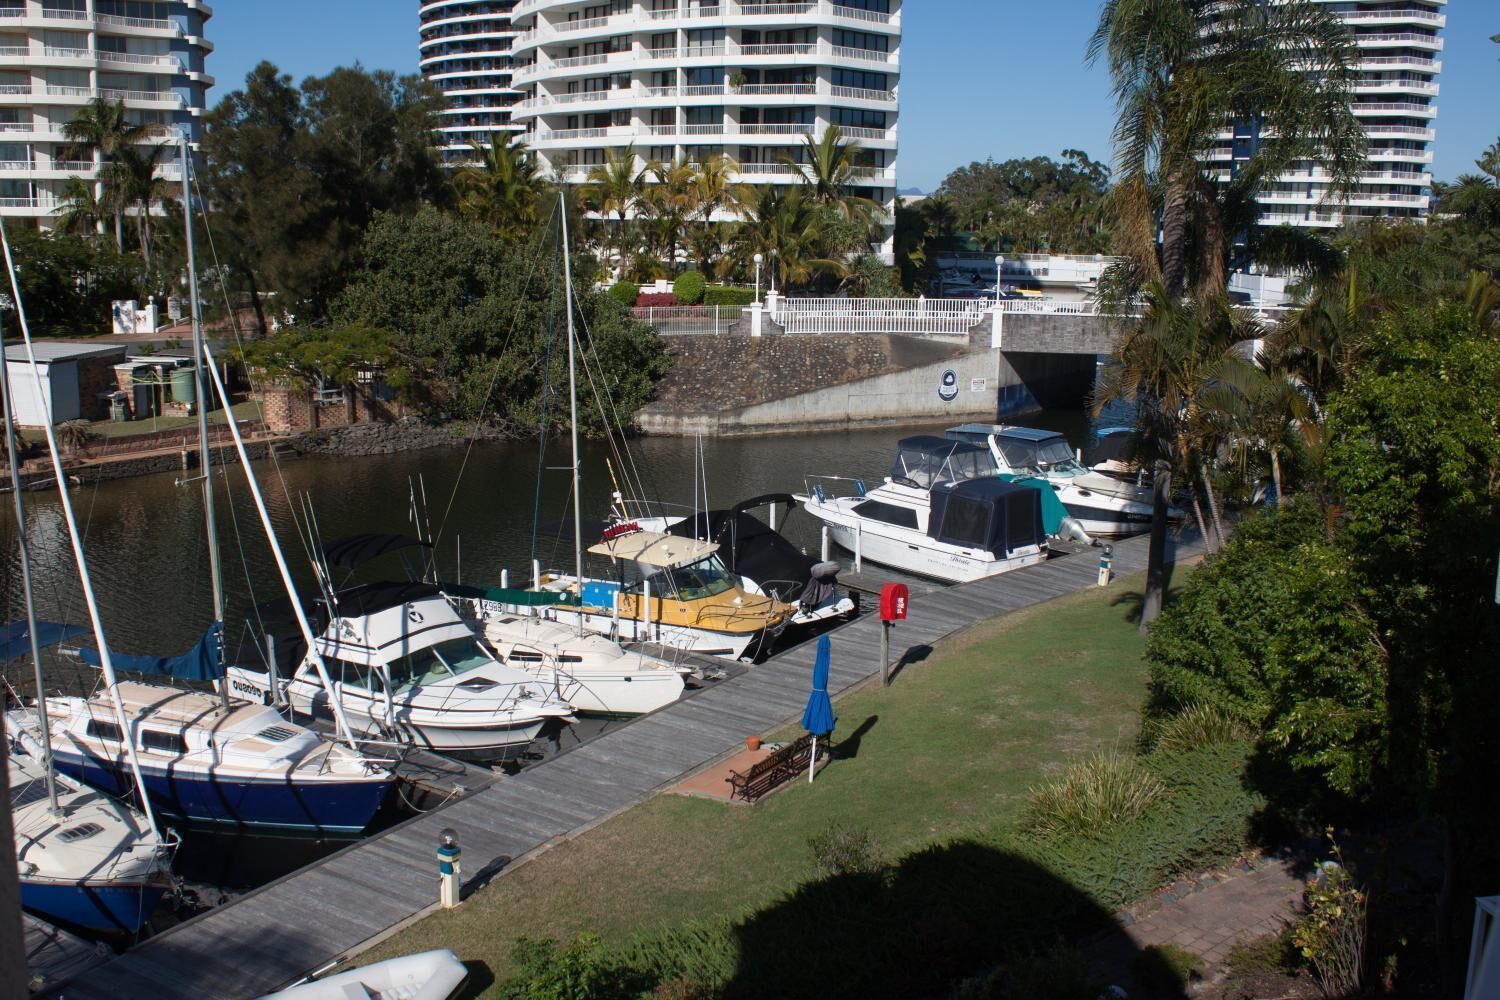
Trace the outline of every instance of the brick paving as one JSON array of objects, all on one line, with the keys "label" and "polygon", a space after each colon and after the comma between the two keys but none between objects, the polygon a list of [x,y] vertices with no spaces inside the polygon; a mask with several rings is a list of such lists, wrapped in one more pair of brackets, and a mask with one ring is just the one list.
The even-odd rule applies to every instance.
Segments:
[{"label": "brick paving", "polygon": [[1192,881],[1179,881],[1148,901],[1118,915],[1122,927],[1087,950],[1098,971],[1112,982],[1128,983],[1132,958],[1147,948],[1172,944],[1202,958],[1205,982],[1214,980],[1223,973],[1232,948],[1281,931],[1299,913],[1303,884],[1293,861],[1263,857]]}]

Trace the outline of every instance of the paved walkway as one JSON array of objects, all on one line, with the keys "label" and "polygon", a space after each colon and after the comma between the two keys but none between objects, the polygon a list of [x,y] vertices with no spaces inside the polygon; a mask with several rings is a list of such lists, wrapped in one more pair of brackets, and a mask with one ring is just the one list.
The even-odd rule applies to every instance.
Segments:
[{"label": "paved walkway", "polygon": [[1199,956],[1203,960],[1205,980],[1212,981],[1224,973],[1230,952],[1236,946],[1280,932],[1299,913],[1303,884],[1291,861],[1264,857],[1191,881],[1181,880],[1153,898],[1120,914],[1121,929],[1096,943],[1088,951],[1100,973],[1116,983],[1129,979],[1131,958],[1147,948],[1172,945]]}]

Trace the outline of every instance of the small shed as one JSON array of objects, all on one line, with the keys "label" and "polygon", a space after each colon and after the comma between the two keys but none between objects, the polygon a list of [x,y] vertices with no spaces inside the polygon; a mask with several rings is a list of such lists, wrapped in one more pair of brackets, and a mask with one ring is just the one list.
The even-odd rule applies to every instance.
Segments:
[{"label": "small shed", "polygon": [[24,344],[6,345],[5,362],[16,410],[14,422],[19,426],[40,427],[50,418],[54,424],[77,419],[97,420],[109,417],[108,393],[116,389],[114,366],[125,359],[126,347],[91,343],[41,341],[33,343],[38,370],[34,376]]}]

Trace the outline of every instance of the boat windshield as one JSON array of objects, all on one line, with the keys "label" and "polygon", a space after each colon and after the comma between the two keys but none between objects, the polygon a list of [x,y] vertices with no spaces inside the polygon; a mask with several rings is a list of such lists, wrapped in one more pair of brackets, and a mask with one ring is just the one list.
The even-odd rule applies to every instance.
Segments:
[{"label": "boat windshield", "polygon": [[716,596],[734,589],[736,582],[718,555],[714,554],[702,560],[683,566],[655,573],[648,577],[654,594],[672,594],[682,600],[700,600]]},{"label": "boat windshield", "polygon": [[1064,438],[1057,437],[1042,441],[1037,446],[1037,460],[1040,470],[1046,474],[1054,476],[1075,476],[1084,474],[1087,470],[1080,464]]},{"label": "boat windshield", "polygon": [[457,677],[469,671],[494,661],[473,638],[464,637],[447,640],[390,662],[387,667],[394,692],[398,693],[453,677]]},{"label": "boat windshield", "polygon": [[898,453],[891,467],[890,476],[893,481],[902,481],[922,489],[930,489],[938,482],[956,482],[990,477],[998,471],[993,457],[986,449],[955,443],[946,448],[903,447]]}]

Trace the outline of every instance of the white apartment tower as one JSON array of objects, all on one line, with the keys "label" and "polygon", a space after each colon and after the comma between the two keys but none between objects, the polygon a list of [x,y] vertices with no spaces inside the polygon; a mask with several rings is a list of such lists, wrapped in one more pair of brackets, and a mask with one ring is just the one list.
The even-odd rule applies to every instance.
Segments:
[{"label": "white apartment tower", "polygon": [[[213,10],[201,0],[0,0],[0,215],[30,219],[48,228],[61,208],[60,193],[70,177],[98,178],[98,158],[73,160],[61,128],[95,97],[124,103],[127,117],[135,123],[159,126],[161,139],[173,140],[184,126],[193,142],[199,137],[207,91],[215,82],[205,71],[205,58],[213,48],[203,32]],[[174,148],[163,157],[165,178],[181,180]]]},{"label": "white apartment tower", "polygon": [[510,20],[517,0],[422,0],[420,7],[420,71],[446,95],[447,105],[438,128],[438,142],[446,165],[474,162],[485,145],[506,143],[521,127],[511,123],[510,108],[520,96],[512,84],[512,45],[517,33]]},{"label": "white apartment tower", "polygon": [[796,185],[800,177],[785,161],[805,161],[804,136],[819,138],[833,124],[865,149],[865,162],[858,172],[861,193],[894,212],[902,0],[602,0],[518,0],[511,15],[522,32],[515,41],[514,85],[526,95],[511,111],[546,168],[566,181],[579,182],[613,150],[633,145],[640,162],[702,161],[716,154],[728,155],[738,166],[737,183]]},{"label": "white apartment tower", "polygon": [[[1438,76],[1446,0],[1321,0],[1337,12],[1352,31],[1359,51],[1352,107],[1368,134],[1368,161],[1356,192],[1341,204],[1323,205],[1328,183],[1327,173],[1309,163],[1279,178],[1262,196],[1261,224],[1332,228],[1374,217],[1424,219],[1429,209]],[[1252,154],[1257,140],[1252,129],[1237,126],[1231,147],[1219,150],[1219,158],[1244,159]]]}]

